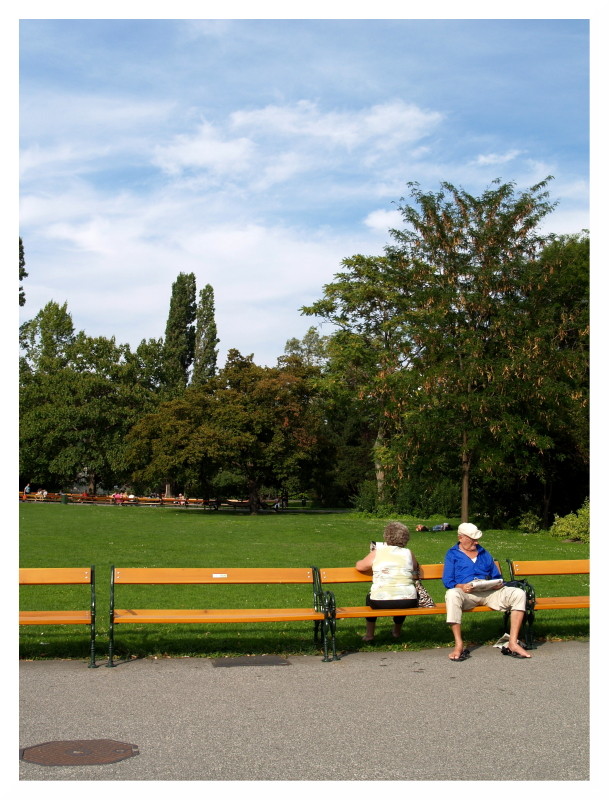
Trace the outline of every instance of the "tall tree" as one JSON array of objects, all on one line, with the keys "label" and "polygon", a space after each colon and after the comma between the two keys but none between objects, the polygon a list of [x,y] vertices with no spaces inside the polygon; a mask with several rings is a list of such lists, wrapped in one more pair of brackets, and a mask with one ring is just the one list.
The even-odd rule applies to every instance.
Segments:
[{"label": "tall tree", "polygon": [[156,404],[159,382],[160,342],[143,343],[134,354],[127,345],[118,345],[113,338],[89,337],[83,332],[76,332],[66,303],[60,305],[51,300],[35,317],[21,327],[20,393],[20,474],[33,481],[57,488],[65,487],[86,478],[93,494],[99,481],[107,488],[129,477],[125,456],[125,437],[132,424]]},{"label": "tall tree", "polygon": [[194,351],[194,364],[191,385],[196,386],[201,385],[206,382],[216,374],[218,352],[217,347],[219,340],[217,336],[217,329],[215,319],[214,294],[212,285],[208,284],[199,292],[199,300],[196,313],[196,333]]},{"label": "tall tree", "polygon": [[34,335],[34,323],[25,344],[34,343],[25,352],[22,363],[20,395],[21,404],[20,425],[20,474],[38,483],[47,483],[48,487],[65,488],[85,478],[91,493],[95,493],[99,481],[107,488],[128,479],[128,466],[125,460],[126,434],[135,421],[151,409],[155,399],[154,392],[141,380],[142,376],[126,345],[117,345],[113,339],[87,337],[84,332],[72,333],[70,314],[55,305],[54,309],[66,314],[39,314],[38,326],[41,335]]},{"label": "tall tree", "polygon": [[389,250],[404,262],[412,300],[406,316],[409,334],[421,349],[417,365],[422,381],[422,399],[416,404],[417,418],[443,432],[445,443],[459,453],[461,468],[461,518],[469,517],[469,494],[473,468],[493,469],[516,442],[536,441],[520,411],[524,397],[533,388],[541,364],[531,357],[531,332],[537,325],[527,301],[539,277],[536,262],[548,239],[540,234],[538,224],[555,207],[548,199],[548,179],[518,194],[513,183],[495,183],[478,198],[444,181],[440,193],[422,193],[417,183],[410,184],[412,204],[399,207],[407,227],[392,232],[398,244]]},{"label": "tall tree", "polygon": [[[28,276],[28,274],[25,269],[25,260],[23,243],[21,237],[19,237],[19,280],[20,284],[23,279]],[[19,305],[22,306],[26,303],[25,294],[22,285],[19,285]]]},{"label": "tall tree", "polygon": [[196,281],[194,273],[180,273],[173,284],[168,317],[165,331],[163,359],[164,363],[164,386],[170,394],[185,388],[188,383],[190,370],[194,358],[196,299]]},{"label": "tall tree", "polygon": [[38,313],[34,319],[23,324],[20,329],[20,344],[23,353],[21,360],[21,368],[33,373],[42,372],[55,372],[67,365],[70,355],[70,348],[74,341],[75,332],[71,315],[68,311],[66,302],[61,306],[54,301],[50,301]]},{"label": "tall tree", "polygon": [[379,425],[374,449],[379,493],[410,479],[414,468],[434,479],[433,460],[442,468],[434,476],[452,474],[453,464],[460,473],[462,519],[468,518],[472,477],[479,482],[510,469],[521,478],[537,468],[535,459],[521,458],[524,452],[534,452],[540,457],[555,445],[548,423],[561,391],[577,392],[567,381],[573,354],[551,344],[558,332],[557,323],[544,311],[543,295],[552,285],[551,270],[543,268],[539,258],[551,238],[541,235],[538,224],[555,206],[548,199],[547,180],[517,194],[513,184],[496,182],[478,198],[446,182],[438,193],[423,193],[417,184],[410,184],[412,203],[399,207],[406,227],[392,232],[395,242],[382,258],[356,256],[343,262],[347,268],[324,288],[324,298],[302,311],[323,317],[340,329],[332,338],[344,358],[343,375],[356,374],[362,400],[372,405]]}]

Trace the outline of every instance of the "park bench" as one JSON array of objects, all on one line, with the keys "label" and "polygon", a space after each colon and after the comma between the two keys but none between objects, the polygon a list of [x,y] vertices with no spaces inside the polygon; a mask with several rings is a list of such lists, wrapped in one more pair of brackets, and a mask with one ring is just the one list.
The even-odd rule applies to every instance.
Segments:
[{"label": "park bench", "polygon": [[[552,560],[526,561],[517,561],[508,559],[511,580],[517,580],[540,576],[569,575],[590,574],[590,559]],[[537,597],[535,591],[535,601],[534,610],[531,615],[530,626],[531,636],[535,612],[542,610],[584,609],[590,608],[590,595],[576,596],[561,596]]]},{"label": "park bench", "polygon": [[[109,657],[107,667],[113,667],[115,630],[116,625],[169,624],[175,623],[205,625],[214,624],[268,622],[309,621],[314,623],[314,639],[317,644],[320,631],[324,655],[323,661],[330,661],[327,650],[331,644],[334,659],[336,656],[332,613],[328,605],[332,600],[332,596],[321,589],[316,571],[311,568],[123,568],[111,566],[110,600]],[[194,609],[176,608],[116,608],[117,587],[128,585],[169,585],[310,584],[313,594],[313,604],[307,608],[200,608]]]},{"label": "park bench", "polygon": [[19,618],[19,625],[87,625],[90,629],[90,660],[89,667],[95,667],[95,568],[93,566],[86,568],[20,568],[19,573],[19,582],[21,586],[62,585],[90,585],[89,609],[77,610],[32,610],[20,611]]},{"label": "park bench", "polygon": [[[373,609],[368,606],[341,606],[335,599],[329,606],[334,606],[335,620],[344,619],[374,617],[446,615],[446,604],[438,601],[433,608],[419,607],[407,609]],[[372,575],[360,572],[354,567],[340,567],[338,568],[319,568],[319,577],[320,589],[325,589],[329,586],[354,583],[371,584]],[[443,564],[420,565],[419,575],[421,580],[427,582],[431,580],[441,580],[443,572]],[[487,612],[493,610],[485,606],[476,606],[470,612]],[[504,617],[504,631],[507,630],[509,612]],[[499,563],[495,561],[497,567],[501,573]],[[335,592],[333,587],[330,593],[335,596]]]}]

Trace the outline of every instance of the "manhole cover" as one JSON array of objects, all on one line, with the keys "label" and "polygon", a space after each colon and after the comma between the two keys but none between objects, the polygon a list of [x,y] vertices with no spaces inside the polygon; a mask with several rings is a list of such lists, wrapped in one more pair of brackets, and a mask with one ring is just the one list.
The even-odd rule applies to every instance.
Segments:
[{"label": "manhole cover", "polygon": [[138,746],[131,744],[105,739],[97,740],[56,741],[32,746],[20,751],[20,759],[29,762],[47,766],[64,766],[105,764],[117,762],[139,754]]},{"label": "manhole cover", "polygon": [[228,658],[213,659],[213,667],[260,666],[279,666],[290,665],[287,660],[275,655],[259,655],[257,656],[248,656]]}]

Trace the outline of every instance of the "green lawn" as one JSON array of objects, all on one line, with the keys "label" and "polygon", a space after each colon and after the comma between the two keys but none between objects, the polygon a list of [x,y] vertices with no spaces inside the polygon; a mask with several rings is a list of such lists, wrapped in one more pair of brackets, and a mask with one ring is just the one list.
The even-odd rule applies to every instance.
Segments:
[{"label": "green lawn", "polygon": [[[151,507],[108,507],[20,503],[20,567],[96,566],[97,608],[97,650],[102,658],[107,652],[107,642],[110,566],[233,567],[350,566],[367,553],[370,539],[382,539],[383,520],[364,518],[354,514],[292,511],[251,516],[239,511],[210,511]],[[268,653],[285,655],[315,653],[310,624],[294,623],[211,625],[207,630],[188,625],[117,627],[116,650],[118,655],[222,656]],[[311,605],[311,590],[301,586],[170,586],[148,587],[119,587],[117,607],[271,607]],[[338,650],[418,649],[448,646],[452,640],[443,616],[407,618],[400,643],[395,644],[390,635],[391,619],[379,621],[374,645],[361,643],[364,620],[342,620],[337,625]],[[528,535],[515,531],[486,530],[482,544],[506,567],[505,559],[552,559],[587,558],[589,545],[559,541],[544,533]],[[88,632],[77,626],[22,626],[20,630],[21,658],[87,658]],[[536,639],[588,637],[589,611],[572,610],[538,613],[535,628]],[[20,600],[22,609],[87,607],[86,587],[21,587]],[[455,530],[441,533],[411,533],[411,548],[421,563],[441,563],[447,549],[457,540]],[[495,642],[502,631],[500,614],[465,615],[464,634],[470,644]],[[589,576],[553,576],[533,579],[538,595],[588,594]],[[363,605],[365,586],[334,586],[339,605]],[[438,580],[425,584],[436,600],[443,600],[444,588]],[[431,524],[428,520],[401,519],[413,530],[417,523]],[[456,529],[459,520],[449,520]]]}]

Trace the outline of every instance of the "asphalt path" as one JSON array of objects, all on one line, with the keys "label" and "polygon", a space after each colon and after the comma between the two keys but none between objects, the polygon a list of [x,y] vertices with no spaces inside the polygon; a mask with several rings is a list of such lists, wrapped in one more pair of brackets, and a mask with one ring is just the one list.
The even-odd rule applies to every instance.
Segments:
[{"label": "asphalt path", "polygon": [[110,740],[136,745],[139,754],[116,763],[72,766],[45,766],[19,760],[19,781],[589,781],[589,642],[576,641],[541,644],[526,661],[504,656],[491,646],[476,648],[468,660],[455,664],[448,660],[449,649],[344,654],[340,661],[325,663],[317,656],[290,657],[285,665],[273,665],[213,660],[198,658],[133,660],[112,668],[88,669],[82,661],[20,661],[20,749],[48,742]]}]

